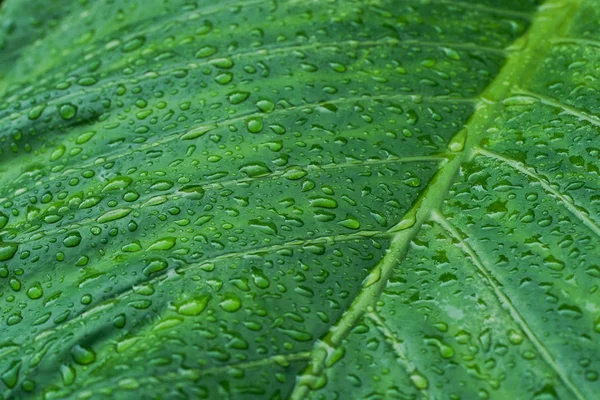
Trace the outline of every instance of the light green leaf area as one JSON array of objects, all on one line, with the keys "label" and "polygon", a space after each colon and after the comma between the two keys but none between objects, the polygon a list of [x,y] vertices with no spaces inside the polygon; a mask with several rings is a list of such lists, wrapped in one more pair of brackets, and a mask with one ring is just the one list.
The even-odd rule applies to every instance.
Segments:
[{"label": "light green leaf area", "polygon": [[482,0],[471,2],[443,0],[223,0],[6,0],[0,13],[0,399],[467,399],[597,399],[600,387],[600,163],[599,118],[600,0]]}]

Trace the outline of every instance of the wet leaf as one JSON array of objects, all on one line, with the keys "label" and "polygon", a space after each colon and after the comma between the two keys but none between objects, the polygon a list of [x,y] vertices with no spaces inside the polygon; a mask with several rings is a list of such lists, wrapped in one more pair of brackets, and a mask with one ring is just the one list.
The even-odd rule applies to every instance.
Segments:
[{"label": "wet leaf", "polygon": [[21,399],[596,399],[600,382],[600,155],[599,0],[482,0],[474,1],[326,0],[192,0],[6,0],[0,8],[0,399]]}]

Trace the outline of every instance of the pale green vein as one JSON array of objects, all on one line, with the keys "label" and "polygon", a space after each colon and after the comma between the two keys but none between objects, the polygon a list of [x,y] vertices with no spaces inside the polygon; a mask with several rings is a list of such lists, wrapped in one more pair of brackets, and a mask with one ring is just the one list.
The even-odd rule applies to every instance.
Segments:
[{"label": "pale green vein", "polygon": [[513,320],[526,335],[546,362],[555,372],[568,389],[580,400],[586,399],[574,383],[570,379],[564,370],[559,366],[541,340],[536,336],[534,332],[513,304],[511,300],[503,290],[502,286],[489,269],[484,264],[473,248],[464,240],[456,228],[438,212],[434,211],[431,218],[450,234],[453,239],[457,241],[458,245],[469,257],[479,273],[490,287],[503,308],[507,311]]},{"label": "pale green vein", "polygon": [[[154,20],[151,24],[147,24],[140,29],[136,29],[134,33],[119,38],[119,41],[124,43],[135,38],[141,34],[147,35],[154,32],[159,31],[164,29],[166,24],[170,22],[183,22],[202,18],[241,6],[250,6],[263,4],[267,3],[271,0],[250,0],[243,2],[215,2],[209,7],[186,14],[185,18],[181,18],[179,13],[168,14],[168,13],[156,16]],[[105,52],[106,48],[104,44],[96,46],[95,50],[86,54],[86,59],[90,59]],[[31,76],[37,76],[49,72],[56,65],[52,64],[48,67],[31,73]],[[63,34],[71,28],[69,24],[64,22],[60,25],[63,32],[57,32],[57,34]],[[34,52],[35,48],[44,44],[44,41],[35,42],[30,47],[29,51]],[[108,35],[116,33],[112,31],[107,34]],[[80,18],[79,14],[74,18]],[[290,1],[290,5],[295,3]],[[12,99],[7,100],[12,102]]]},{"label": "pale green vein", "polygon": [[[327,104],[342,104],[363,101],[367,102],[392,100],[401,101],[406,101],[418,104],[424,103],[457,104],[463,103],[474,104],[478,100],[473,98],[456,98],[444,96],[425,96],[409,94],[398,94],[368,95],[364,95],[349,97],[343,97],[311,103],[300,104],[285,108],[279,108],[270,113],[258,112],[248,113],[215,121],[203,123],[197,126],[171,133],[166,136],[159,136],[158,140],[149,143],[145,143],[139,147],[133,150],[129,148],[124,151],[116,151],[105,155],[89,163],[80,165],[75,169],[71,168],[66,170],[61,174],[53,174],[47,179],[43,179],[36,183],[36,185],[23,191],[18,191],[15,195],[22,195],[31,191],[40,186],[61,178],[75,171],[83,171],[99,164],[111,161],[115,161],[122,158],[151,149],[159,147],[176,140],[180,140],[181,136],[191,131],[207,131],[253,118],[259,117],[270,118],[277,116],[284,116],[288,113],[300,110],[314,109]],[[0,198],[0,200],[6,200],[6,198]],[[16,181],[20,181],[19,177]]]},{"label": "pale green vein", "polygon": [[[387,231],[360,231],[349,234],[329,235],[312,238],[299,238],[283,243],[263,246],[237,251],[224,253],[204,260],[200,262],[186,265],[186,267],[177,269],[181,273],[208,266],[217,262],[237,258],[242,258],[246,256],[262,254],[273,254],[279,251],[287,249],[299,248],[303,246],[333,244],[357,240],[362,240],[388,236],[392,230]],[[149,277],[137,282],[130,287],[113,297],[98,303],[90,307],[83,312],[68,319],[60,325],[43,330],[36,334],[34,342],[47,338],[56,332],[62,331],[80,323],[93,317],[104,310],[111,309],[118,303],[128,297],[136,293],[136,288],[145,284],[155,284],[161,281],[170,279],[174,276],[167,273],[163,273]]]},{"label": "pale green vein", "polygon": [[[397,44],[398,40],[382,39],[380,40],[362,41],[352,40],[340,42],[318,42],[302,44],[289,44],[277,46],[264,46],[250,50],[246,49],[240,51],[228,53],[227,57],[241,62],[256,57],[263,59],[275,56],[289,56],[294,52],[299,52],[313,49],[327,50],[340,50],[346,48],[374,47]],[[104,81],[103,84],[67,93],[63,95],[49,99],[47,105],[57,104],[76,99],[80,96],[92,93],[103,92],[108,89],[127,83],[136,84],[148,80],[166,76],[168,74],[184,69],[196,70],[202,67],[211,66],[218,57],[214,57],[203,61],[188,61],[184,63],[171,63],[168,68],[164,68],[156,70],[150,70],[140,74],[130,76],[125,79],[118,77],[111,80]],[[24,115],[34,106],[21,111]],[[2,121],[12,117],[10,115],[0,119]]]},{"label": "pale green vein", "polygon": [[490,53],[502,56],[506,56],[510,53],[507,49],[503,49],[480,45],[482,44],[470,43],[444,42],[438,41],[411,40],[404,40],[400,41],[390,42],[390,44],[396,44],[400,46],[420,46],[438,48],[452,48],[464,50],[479,51]]},{"label": "pale green vein", "polygon": [[355,300],[322,340],[316,342],[311,363],[297,379],[290,400],[298,400],[306,398],[309,392],[319,386],[311,386],[323,372],[326,359],[322,351],[322,342],[333,348],[340,346],[343,340],[364,314],[372,309],[396,267],[401,263],[409,249],[412,241],[418,234],[424,222],[428,221],[433,210],[439,210],[463,163],[472,158],[474,148],[484,136],[495,115],[500,115],[503,111],[502,100],[510,96],[512,90],[516,87],[525,86],[542,58],[549,52],[552,38],[564,36],[578,8],[579,1],[548,0],[536,15],[530,28],[525,35],[517,40],[514,47],[522,49],[510,54],[503,68],[482,94],[482,100],[464,129],[457,133],[449,145],[450,149],[457,152],[457,156],[442,165],[438,172],[417,202],[394,229],[396,233],[392,238],[391,245],[386,255],[372,271]]},{"label": "pale green vein", "polygon": [[389,165],[409,163],[430,162],[440,162],[452,155],[444,153],[436,155],[393,158],[383,159],[373,159],[356,161],[341,163],[331,163],[323,165],[314,164],[302,165],[294,165],[286,168],[273,170],[272,172],[262,176],[256,177],[245,177],[213,182],[204,182],[198,183],[206,189],[221,189],[226,186],[251,183],[257,181],[268,179],[276,179],[282,177],[288,172],[300,169],[309,172],[322,170],[326,170],[356,168]]},{"label": "pale green vein", "polygon": [[391,234],[390,230],[386,231],[360,231],[349,234],[331,235],[322,236],[308,239],[304,238],[296,239],[288,242],[234,252],[225,253],[207,260],[197,263],[190,264],[178,270],[183,272],[199,268],[224,260],[238,257],[239,258],[250,255],[259,254],[272,254],[285,249],[295,248],[313,245],[335,244],[336,243],[369,238],[381,237]]},{"label": "pale green vein", "polygon": [[579,38],[573,37],[567,37],[563,38],[559,38],[553,41],[554,44],[561,45],[565,45],[588,46],[600,48],[600,42],[599,40]]},{"label": "pale green vein", "polygon": [[[245,370],[271,366],[276,364],[284,368],[288,367],[292,362],[305,361],[310,358],[310,352],[296,352],[298,353],[281,354],[265,357],[260,359],[227,364],[220,366],[203,369],[195,368],[188,368],[185,375],[178,372],[170,373],[160,376],[148,376],[135,379],[142,385],[151,384],[157,381],[164,382],[179,382],[183,380],[191,380],[195,381],[208,376],[226,374],[236,369]],[[107,380],[101,379],[96,382],[86,382],[85,387],[86,392],[91,390],[89,389],[95,388],[94,390],[100,391],[102,387],[113,388],[117,386],[115,379]],[[78,388],[70,393],[71,396],[81,391]],[[123,377],[117,377],[118,381]]]},{"label": "pale green vein", "polygon": [[[349,48],[359,48],[385,46],[419,46],[439,48],[452,48],[492,53],[500,55],[507,55],[505,50],[476,44],[432,41],[414,40],[401,40],[387,38],[378,40],[366,41],[351,40],[331,43],[322,42],[310,43],[299,45],[265,46],[249,51],[235,52],[227,55],[228,58],[242,61],[256,57],[267,58],[277,56],[289,56],[294,52],[300,52],[310,50],[333,51]],[[107,81],[100,85],[72,92],[47,100],[46,105],[53,105],[75,100],[79,97],[93,93],[101,93],[108,89],[127,83],[138,84],[146,80],[155,79],[183,69],[191,69],[195,70],[202,67],[209,66],[214,63],[214,58],[200,62],[188,62],[181,64],[172,64],[167,68],[149,71],[123,79],[119,78]],[[14,118],[13,113],[0,118],[0,123]],[[22,115],[26,115],[34,106],[19,111]]]},{"label": "pale green vein", "polygon": [[[320,342],[330,347],[335,348],[341,345],[343,340],[366,312],[372,310],[374,304],[385,287],[395,268],[405,256],[409,249],[410,244],[419,232],[422,224],[429,219],[430,210],[438,208],[442,203],[459,169],[464,157],[464,153],[443,164],[423,194],[416,203],[406,214],[403,219],[390,230],[393,234],[390,247],[386,255],[373,269],[363,283],[363,287],[348,309]],[[311,382],[318,381],[318,377],[323,373],[326,360],[321,346],[315,347],[313,360],[307,369],[297,378],[295,387],[291,395],[290,400],[297,400],[305,398],[311,389]]]},{"label": "pale green vein", "polygon": [[[407,354],[405,347],[396,337],[396,336],[382,318],[374,311],[368,312],[364,315],[373,321],[373,322],[384,337],[391,345],[395,352],[398,360],[409,374],[410,379],[414,381],[417,378],[422,377],[426,379],[417,369],[413,362],[410,359]],[[430,399],[429,395],[424,388],[418,388],[423,399]]]},{"label": "pale green vein", "polygon": [[[551,40],[546,39],[546,31],[558,36],[564,31],[564,27],[572,18],[572,12],[575,8],[575,2],[561,2],[557,0],[550,0],[535,19],[533,26],[525,38],[527,43],[524,51],[510,54],[509,61],[500,74],[490,85],[483,95],[484,99],[464,130],[459,131],[449,146],[456,156],[448,159],[443,163],[431,183],[405,217],[388,232],[357,232],[361,239],[386,234],[392,234],[392,243],[388,252],[365,280],[361,291],[350,307],[330,330],[325,339],[315,342],[315,350],[303,354],[304,359],[311,358],[312,364],[298,379],[291,398],[302,398],[309,392],[311,382],[319,381],[318,377],[323,373],[326,364],[321,352],[324,348],[331,349],[339,347],[350,331],[366,313],[372,312],[373,307],[394,270],[404,258],[410,247],[412,241],[419,232],[423,224],[432,217],[440,219],[436,212],[441,206],[464,162],[481,153],[477,145],[494,117],[502,111],[499,101],[505,98],[511,89],[527,81],[534,68],[533,67],[547,52]],[[339,237],[327,236],[320,239],[325,242],[343,240]],[[272,246],[262,248],[266,252],[278,251]],[[577,397],[579,392],[571,384],[570,388]],[[232,252],[228,257],[243,256]],[[557,370],[561,378],[569,378],[563,375]],[[245,183],[237,180],[230,180],[235,183]],[[330,168],[339,168],[339,164],[335,165]],[[317,379],[303,379],[310,376]],[[560,8],[567,3],[567,8]],[[301,245],[294,241],[294,246]],[[165,275],[159,279],[167,279]],[[405,358],[410,361],[404,351]],[[454,239],[460,240],[460,235]],[[485,269],[482,263],[480,268]]]},{"label": "pale green vein", "polygon": [[600,127],[600,117],[597,116],[569,105],[567,105],[554,98],[530,91],[519,88],[515,90],[514,94],[518,96],[526,96],[538,101],[542,104],[561,109],[564,112],[568,114],[589,122],[594,125]]},{"label": "pale green vein", "polygon": [[558,199],[571,213],[575,217],[585,225],[600,238],[600,226],[583,211],[577,206],[573,202],[569,197],[555,189],[548,180],[541,176],[531,167],[527,166],[521,162],[511,159],[503,155],[481,148],[474,148],[475,153],[501,162],[511,167],[518,172],[529,177],[537,182],[543,187],[545,191]]},{"label": "pale green vein", "polygon": [[[292,166],[282,169],[276,169],[267,174],[256,177],[242,177],[233,179],[212,181],[205,181],[195,183],[206,190],[220,190],[228,186],[244,184],[250,184],[257,181],[274,180],[285,177],[286,173],[301,170],[305,171],[308,174],[317,171],[322,171],[338,169],[345,170],[352,168],[358,168],[399,164],[407,163],[430,162],[441,162],[452,155],[440,154],[428,156],[365,160],[343,163],[332,163],[324,165],[319,165],[313,164],[301,166]],[[50,235],[65,232],[72,229],[77,229],[97,221],[97,217],[83,219],[67,225],[62,225],[54,229],[42,230],[36,230],[26,241],[33,241],[42,239]],[[131,210],[139,210],[145,207],[154,199],[160,198],[165,201],[158,202],[161,206],[168,200],[186,197],[181,193],[176,191],[167,194],[140,198],[136,203],[131,205]],[[9,225],[4,229],[20,229],[19,225]]]},{"label": "pale green vein", "polygon": [[456,6],[472,10],[477,10],[482,12],[500,16],[530,20],[534,14],[505,8],[501,8],[479,4],[472,2],[449,0],[401,0],[401,2],[421,4],[429,6],[430,5],[441,5]]},{"label": "pale green vein", "polygon": [[233,369],[248,369],[261,367],[276,364],[284,367],[288,365],[292,362],[307,360],[310,358],[310,352],[297,352],[299,353],[283,354],[279,354],[267,357],[261,359],[229,364],[227,365],[198,370],[197,375],[201,377],[209,375],[216,375],[224,373]]}]

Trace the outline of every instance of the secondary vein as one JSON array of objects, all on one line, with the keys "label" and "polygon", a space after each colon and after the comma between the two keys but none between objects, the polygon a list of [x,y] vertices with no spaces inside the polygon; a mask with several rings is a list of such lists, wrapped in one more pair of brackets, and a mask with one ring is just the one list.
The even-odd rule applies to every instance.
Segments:
[{"label": "secondary vein", "polygon": [[579,390],[571,381],[563,369],[558,365],[553,357],[542,341],[540,340],[503,290],[501,285],[474,250],[461,236],[457,229],[437,211],[432,214],[432,219],[448,232],[451,237],[458,242],[459,247],[471,260],[477,271],[481,275],[496,297],[504,310],[506,310],[512,319],[526,335],[533,344],[544,360],[555,372],[572,393],[574,393],[577,399],[585,400],[584,396]]},{"label": "secondary vein", "polygon": [[578,208],[569,197],[561,193],[556,189],[544,178],[537,173],[530,167],[526,166],[522,163],[497,153],[485,149],[477,148],[475,150],[477,154],[499,161],[509,166],[518,172],[529,177],[534,180],[540,183],[546,192],[552,195],[561,201],[564,205],[571,213],[575,217],[579,220],[598,236],[600,237],[600,226],[585,213]]},{"label": "secondary vein", "polygon": [[[474,149],[484,137],[488,127],[503,110],[502,100],[510,96],[516,88],[523,87],[530,79],[541,59],[546,56],[556,38],[565,36],[578,8],[579,0],[548,0],[534,17],[530,29],[513,44],[522,51],[510,53],[505,64],[496,77],[484,91],[474,113],[463,129],[459,131],[449,143],[450,150],[456,152],[456,156],[443,164],[421,196],[397,226],[391,230],[396,232],[392,238],[390,247],[385,257],[376,265],[354,301],[340,319],[318,343],[326,343],[328,347],[339,347],[347,335],[366,313],[374,310],[375,305],[393,272],[405,257],[409,250],[411,242],[419,233],[423,224],[430,220],[433,212],[440,209],[463,164],[471,160],[475,155]],[[305,399],[311,390],[310,383],[316,380],[308,377],[324,374],[327,358],[321,350],[319,346],[315,346],[312,362],[296,380],[296,384],[290,396],[291,400]],[[554,362],[550,365],[568,388],[572,391],[576,398],[582,399],[581,395],[569,378]]]}]

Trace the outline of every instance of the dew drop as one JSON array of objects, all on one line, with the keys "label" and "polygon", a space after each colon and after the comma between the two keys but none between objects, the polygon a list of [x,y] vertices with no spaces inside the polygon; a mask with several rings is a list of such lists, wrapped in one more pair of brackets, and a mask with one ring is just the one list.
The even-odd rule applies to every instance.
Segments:
[{"label": "dew drop", "polygon": [[77,112],[77,108],[75,105],[68,103],[59,106],[59,113],[63,119],[68,120],[74,118]]},{"label": "dew drop", "polygon": [[234,312],[238,310],[242,307],[241,299],[236,295],[231,293],[228,293],[224,295],[223,299],[219,304],[219,305],[224,311],[229,312]]},{"label": "dew drop", "polygon": [[18,249],[18,243],[10,242],[0,242],[0,261],[6,261],[12,259]]},{"label": "dew drop", "polygon": [[78,345],[73,346],[71,350],[71,354],[74,360],[77,364],[84,365],[88,365],[92,363],[96,360],[96,355],[94,351],[89,346],[76,344]]}]

